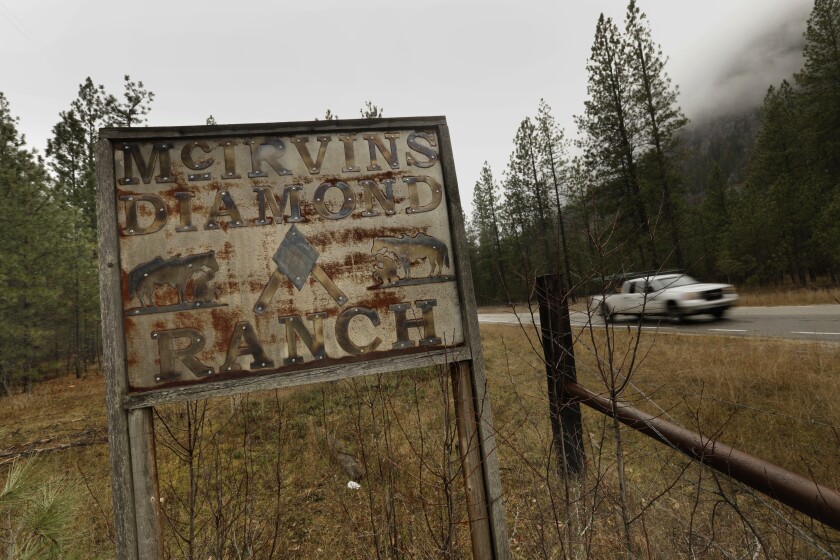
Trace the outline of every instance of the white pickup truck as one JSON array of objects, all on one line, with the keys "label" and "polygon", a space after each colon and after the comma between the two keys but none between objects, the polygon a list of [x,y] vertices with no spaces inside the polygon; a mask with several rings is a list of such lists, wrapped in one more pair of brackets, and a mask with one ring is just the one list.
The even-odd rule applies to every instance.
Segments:
[{"label": "white pickup truck", "polygon": [[686,274],[662,274],[627,279],[622,284],[619,293],[591,297],[589,303],[590,312],[599,312],[607,322],[617,315],[666,315],[678,321],[687,315],[706,314],[719,318],[739,299],[732,285],[722,284],[701,283]]}]

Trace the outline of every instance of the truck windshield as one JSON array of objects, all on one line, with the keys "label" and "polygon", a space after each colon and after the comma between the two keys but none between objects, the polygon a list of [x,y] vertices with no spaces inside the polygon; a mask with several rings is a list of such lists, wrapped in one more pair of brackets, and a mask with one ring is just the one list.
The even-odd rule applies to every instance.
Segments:
[{"label": "truck windshield", "polygon": [[679,276],[661,279],[659,281],[664,288],[670,288],[689,285],[698,283],[698,281],[691,277],[687,275],[683,275]]}]

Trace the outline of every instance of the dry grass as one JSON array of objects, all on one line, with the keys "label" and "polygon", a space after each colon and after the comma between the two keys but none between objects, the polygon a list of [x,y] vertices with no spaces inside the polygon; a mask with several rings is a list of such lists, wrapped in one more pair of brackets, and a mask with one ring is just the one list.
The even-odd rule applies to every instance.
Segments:
[{"label": "dry grass", "polygon": [[[415,558],[469,557],[469,543],[457,457],[447,375],[432,371],[417,371],[395,376],[372,377],[232,400],[219,398],[188,410],[185,405],[161,407],[157,421],[160,480],[167,518],[167,548],[172,557],[232,557],[249,550],[255,559],[267,557],[273,544],[278,557]],[[840,489],[840,346],[794,341],[670,335],[642,339],[638,354],[643,357],[625,398],[635,404],[814,479],[831,488]],[[585,480],[567,490],[552,461],[544,374],[536,331],[489,325],[482,332],[495,419],[511,543],[515,558],[615,558],[623,554],[614,443],[609,422],[595,412],[583,411],[589,469]],[[663,446],[623,428],[632,544],[638,556],[649,558],[816,558],[820,551],[806,541],[817,538],[799,516],[712,474]],[[0,450],[53,435],[66,438],[86,428],[104,426],[103,378],[93,375],[84,381],[62,378],[36,385],[33,395],[0,400]],[[86,489],[79,528],[90,557],[113,555],[107,446],[95,445],[53,453],[55,467]],[[604,332],[583,332],[575,344],[580,382],[592,390],[603,391],[594,354],[604,350]],[[326,442],[327,433],[366,467],[360,490],[347,489],[347,476]],[[619,366],[634,335],[621,327],[614,332]],[[830,555],[840,555],[835,532],[818,543]],[[183,452],[193,442],[191,461]],[[191,509],[193,549],[189,543]]]},{"label": "dry grass", "polygon": [[739,294],[741,298],[739,304],[743,306],[754,306],[758,307],[769,306],[786,306],[832,304],[840,304],[840,289],[836,288],[796,288],[780,289],[752,288],[742,289]]},{"label": "dry grass", "polygon": [[34,385],[33,394],[20,393],[11,398],[4,396],[0,401],[0,446],[5,449],[16,445],[51,437],[59,441],[76,432],[92,427],[105,427],[104,382],[102,375],[92,374],[80,380],[70,376],[59,377]]},{"label": "dry grass", "polygon": [[76,548],[82,550],[84,558],[113,558],[114,549],[108,448],[104,438],[106,431],[104,389],[103,376],[93,373],[80,381],[71,376],[58,377],[35,385],[32,393],[0,398],[0,454],[28,452],[16,459],[9,456],[0,459],[0,483],[4,480],[14,460],[26,460],[34,450],[40,471],[49,469],[53,479],[61,480],[79,496],[78,511],[72,533]]},{"label": "dry grass", "polygon": [[[840,346],[786,341],[669,335],[642,340],[637,356],[642,358],[625,399],[633,404],[811,478],[835,490],[840,489],[840,421]],[[815,558],[819,552],[801,533],[807,524],[801,516],[693,464],[683,456],[628,429],[622,429],[629,515],[636,518],[631,530],[636,554],[657,558],[711,557],[805,558]],[[538,341],[535,331],[493,325],[482,330],[500,438],[508,511],[521,520],[530,518],[531,524],[521,523],[517,549],[521,558],[540,556],[547,542],[552,556],[567,552],[575,536],[526,528],[552,526],[552,505],[545,497],[555,483],[554,502],[564,499],[562,485],[547,468],[548,435],[544,367],[537,354],[530,350]],[[610,436],[611,423],[598,413],[584,409],[584,425],[590,470],[580,492],[601,503],[577,500],[592,516],[578,521],[596,532],[591,541],[581,538],[577,545],[596,558],[614,558],[622,551],[614,441]],[[605,393],[594,354],[604,352],[604,332],[582,332],[576,344],[579,381],[592,390]],[[626,368],[635,333],[619,328],[614,333],[616,368]],[[819,544],[832,557],[840,552],[837,533],[832,533],[833,545]],[[521,474],[531,472],[532,485]]]},{"label": "dry grass", "polygon": [[[626,399],[654,414],[667,411],[666,416],[694,429],[698,422],[705,433],[716,433],[722,429],[720,440],[806,475],[816,462],[803,463],[803,458],[821,459],[824,464],[820,470],[835,488],[840,488],[840,468],[836,453],[840,440],[830,427],[840,428],[840,344],[802,341],[668,334],[657,337],[644,336],[638,351],[641,361]],[[496,399],[498,378],[505,377],[509,388],[516,387],[526,400],[540,400],[545,406],[544,367],[540,358],[531,348],[540,344],[536,330],[526,331],[517,327],[489,325],[482,328],[485,353]],[[603,350],[603,328],[592,335],[585,329],[579,331],[576,349],[579,382],[594,391],[603,393],[606,389],[598,378],[594,349]],[[625,327],[616,327],[615,332],[617,347],[626,348],[635,340],[635,331]],[[524,394],[525,386],[533,392]],[[651,398],[642,398],[640,391]]]},{"label": "dry grass", "polygon": [[[446,379],[433,371],[412,371],[399,376],[377,376],[325,384],[293,392],[254,394],[233,403],[227,398],[204,401],[191,413],[193,428],[201,424],[193,465],[194,479],[182,448],[188,439],[183,431],[189,416],[184,405],[164,407],[158,420],[159,464],[167,523],[165,528],[169,551],[176,557],[215,558],[237,557],[245,549],[256,558],[281,557],[317,558],[414,557],[459,557],[470,547],[462,486],[454,443],[454,418],[443,398]],[[355,477],[361,488],[354,490],[346,486],[351,479],[330,449],[329,435],[345,453],[364,465],[364,475]],[[190,480],[195,481],[194,501],[190,494]],[[189,537],[190,520],[195,527],[194,538]],[[160,428],[166,422],[172,431]],[[219,523],[221,511],[227,517]]]}]

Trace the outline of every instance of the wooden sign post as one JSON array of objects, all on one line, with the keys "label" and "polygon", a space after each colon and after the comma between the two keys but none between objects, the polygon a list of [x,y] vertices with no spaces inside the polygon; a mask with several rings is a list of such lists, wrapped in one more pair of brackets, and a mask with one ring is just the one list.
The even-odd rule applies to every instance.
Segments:
[{"label": "wooden sign post", "polygon": [[100,274],[113,492],[119,557],[144,560],[163,556],[152,411],[157,404],[283,387],[450,363],[474,557],[505,559],[509,554],[490,403],[488,398],[463,221],[447,125],[443,117],[199,127],[102,129],[98,151]]}]

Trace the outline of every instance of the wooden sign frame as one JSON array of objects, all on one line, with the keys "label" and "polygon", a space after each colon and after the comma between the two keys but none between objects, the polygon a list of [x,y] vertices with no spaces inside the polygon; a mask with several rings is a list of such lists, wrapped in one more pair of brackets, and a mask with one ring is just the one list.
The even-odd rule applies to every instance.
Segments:
[{"label": "wooden sign frame", "polygon": [[[447,363],[451,375],[474,558],[505,560],[510,557],[491,408],[488,396],[467,245],[449,132],[445,117],[418,117],[394,119],[367,119],[263,124],[152,128],[102,128],[97,150],[98,214],[101,300],[107,410],[114,514],[118,557],[133,560],[162,558],[163,548],[153,425],[153,406],[160,404],[276,388]],[[120,264],[120,226],[116,190],[115,147],[126,142],[181,141],[188,139],[264,136],[283,137],[298,134],[376,133],[407,129],[433,130],[437,139],[451,238],[464,341],[462,345],[406,355],[369,363],[362,361],[304,370],[295,375],[269,374],[233,380],[212,381],[145,392],[132,391],[128,382],[128,357],[124,327],[124,286]]]}]

